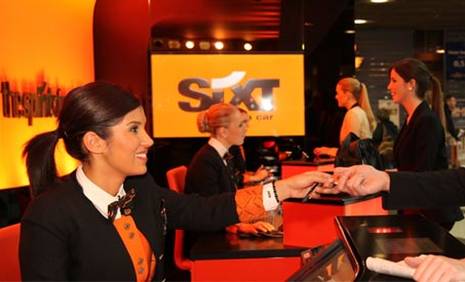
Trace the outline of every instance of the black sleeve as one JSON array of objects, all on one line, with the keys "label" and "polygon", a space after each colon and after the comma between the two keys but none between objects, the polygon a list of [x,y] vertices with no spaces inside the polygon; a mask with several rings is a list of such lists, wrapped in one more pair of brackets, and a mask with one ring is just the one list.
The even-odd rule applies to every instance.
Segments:
[{"label": "black sleeve", "polygon": [[191,164],[188,169],[186,176],[185,183],[185,193],[187,194],[196,193],[205,196],[214,195],[218,194],[222,192],[224,188],[220,187],[220,183],[219,178],[221,174],[221,164],[216,164],[214,159],[207,157],[209,156],[202,155],[202,156],[194,158]]},{"label": "black sleeve", "polygon": [[451,206],[458,206],[465,205],[465,169],[457,169],[453,170],[449,170],[430,172],[422,172],[418,173],[408,172],[399,172],[390,174],[390,192],[383,195],[383,208],[388,209],[419,208],[439,208]]},{"label": "black sleeve", "polygon": [[19,250],[21,274],[23,281],[39,280],[56,281],[65,281],[70,279],[67,272],[69,268],[70,260],[66,233],[65,229],[68,224],[60,215],[67,214],[60,210],[53,211],[54,206],[41,202],[34,206],[32,210],[27,211],[21,222],[20,243]]},{"label": "black sleeve", "polygon": [[445,142],[443,129],[435,115],[426,115],[420,119],[416,125],[415,139],[411,142],[415,142],[414,151],[410,153],[415,156],[415,163],[414,165],[415,171],[427,171],[435,169],[436,165],[437,158],[441,145],[441,143]]},{"label": "black sleeve", "polygon": [[374,131],[373,130],[372,139],[373,141],[378,147],[380,143],[381,144],[383,137],[383,126],[382,122],[378,122],[376,127]]}]

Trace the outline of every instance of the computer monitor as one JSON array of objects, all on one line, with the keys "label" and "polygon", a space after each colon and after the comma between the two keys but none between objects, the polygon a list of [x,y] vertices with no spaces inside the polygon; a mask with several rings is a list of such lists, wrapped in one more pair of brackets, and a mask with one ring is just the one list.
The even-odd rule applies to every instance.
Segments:
[{"label": "computer monitor", "polygon": [[332,281],[336,282],[341,281],[354,281],[356,277],[356,269],[350,259],[349,255],[344,248],[342,242],[337,239],[334,243],[323,249],[314,257],[309,259],[302,268],[292,275],[287,281]]}]

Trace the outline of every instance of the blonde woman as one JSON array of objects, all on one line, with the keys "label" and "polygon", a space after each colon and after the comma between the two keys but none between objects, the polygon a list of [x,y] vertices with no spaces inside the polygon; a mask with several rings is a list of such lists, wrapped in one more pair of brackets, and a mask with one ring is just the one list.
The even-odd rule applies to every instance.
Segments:
[{"label": "blonde woman", "polygon": [[[372,133],[376,125],[376,121],[373,114],[369,100],[366,86],[358,80],[354,78],[343,78],[337,83],[335,100],[336,99],[339,107],[347,109],[340,132],[339,139],[340,145],[351,132],[358,136],[361,139],[372,137]],[[316,156],[323,155],[336,156],[338,148],[322,147],[314,148],[314,153]]]},{"label": "blonde woman", "polygon": [[[238,146],[243,144],[248,128],[248,116],[241,113],[238,107],[230,104],[222,103],[211,105],[207,111],[201,112],[198,116],[197,122],[198,130],[203,133],[210,133],[209,141],[196,153],[189,166],[185,181],[185,193],[195,193],[204,196],[210,196],[230,192],[235,192],[237,188],[234,172],[232,157],[229,152],[229,148],[234,145]],[[228,231],[232,232],[255,233],[259,231],[270,231],[274,229],[272,225],[265,222],[260,221],[253,224],[244,224],[240,223],[229,227]]]}]

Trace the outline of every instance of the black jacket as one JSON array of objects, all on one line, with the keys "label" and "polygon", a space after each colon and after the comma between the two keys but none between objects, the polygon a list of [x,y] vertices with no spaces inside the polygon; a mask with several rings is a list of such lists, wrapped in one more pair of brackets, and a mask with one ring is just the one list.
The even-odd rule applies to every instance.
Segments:
[{"label": "black jacket", "polygon": [[411,118],[409,123],[405,122],[396,140],[394,147],[394,155],[398,171],[422,171],[447,169],[448,165],[445,144],[445,136],[444,131],[436,114],[429,108],[427,102],[423,101],[415,110]]},{"label": "black jacket", "polygon": [[233,171],[230,170],[225,164],[223,160],[215,149],[208,144],[205,144],[195,155],[191,162],[186,175],[185,184],[185,193],[196,193],[205,196],[215,195],[226,192],[235,192],[235,183]]},{"label": "black jacket", "polygon": [[[22,220],[20,239],[20,258],[21,272],[23,280],[53,280],[58,281],[71,280],[88,281],[92,280],[109,281],[135,281],[134,269],[129,255],[113,224],[103,217],[84,194],[73,173],[63,182],[36,198],[29,206]],[[154,280],[163,280],[163,259],[166,228],[177,228],[203,230],[216,229],[236,223],[238,219],[233,194],[225,194],[208,198],[204,198],[193,195],[181,195],[157,185],[149,175],[128,178],[124,185],[125,189],[136,188],[136,196],[132,215],[139,230],[144,234],[151,246],[157,259],[157,265]],[[167,209],[163,217],[163,207]]]},{"label": "black jacket", "polygon": [[418,208],[438,208],[462,206],[465,205],[465,169],[459,169],[416,173],[408,172],[398,172],[390,174],[390,193],[383,193],[383,207],[387,209]]},{"label": "black jacket", "polygon": [[[416,172],[439,170],[448,168],[448,164],[445,145],[445,137],[444,130],[437,116],[430,108],[426,101],[423,101],[415,110],[411,118],[409,123],[405,122],[394,145],[394,157],[398,171],[418,171]],[[431,219],[445,226],[450,224],[463,218],[463,215],[458,207],[449,207],[449,208],[430,210],[422,210],[422,213]],[[403,189],[411,189],[408,186]]]}]

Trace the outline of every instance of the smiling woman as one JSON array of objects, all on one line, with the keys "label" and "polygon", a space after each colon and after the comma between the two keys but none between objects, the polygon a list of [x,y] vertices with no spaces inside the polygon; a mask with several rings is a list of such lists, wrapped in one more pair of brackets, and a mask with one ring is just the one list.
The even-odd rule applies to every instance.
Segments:
[{"label": "smiling woman", "polygon": [[[163,280],[164,242],[167,228],[178,228],[196,230],[214,230],[239,222],[249,222],[268,211],[276,208],[281,200],[291,197],[303,197],[311,184],[327,180],[330,176],[319,173],[308,173],[285,180],[277,181],[273,187],[258,186],[232,193],[206,198],[189,195],[181,195],[158,186],[147,172],[147,150],[154,143],[145,130],[146,117],[140,103],[128,92],[114,85],[101,82],[95,82],[74,89],[66,96],[56,130],[40,134],[29,141],[24,150],[32,191],[35,197],[25,213],[21,223],[20,252],[21,275],[24,280],[140,281]],[[56,145],[59,139],[63,139],[67,152],[81,163],[75,172],[61,178],[57,178],[53,153]],[[267,195],[273,195],[265,203]]]}]

